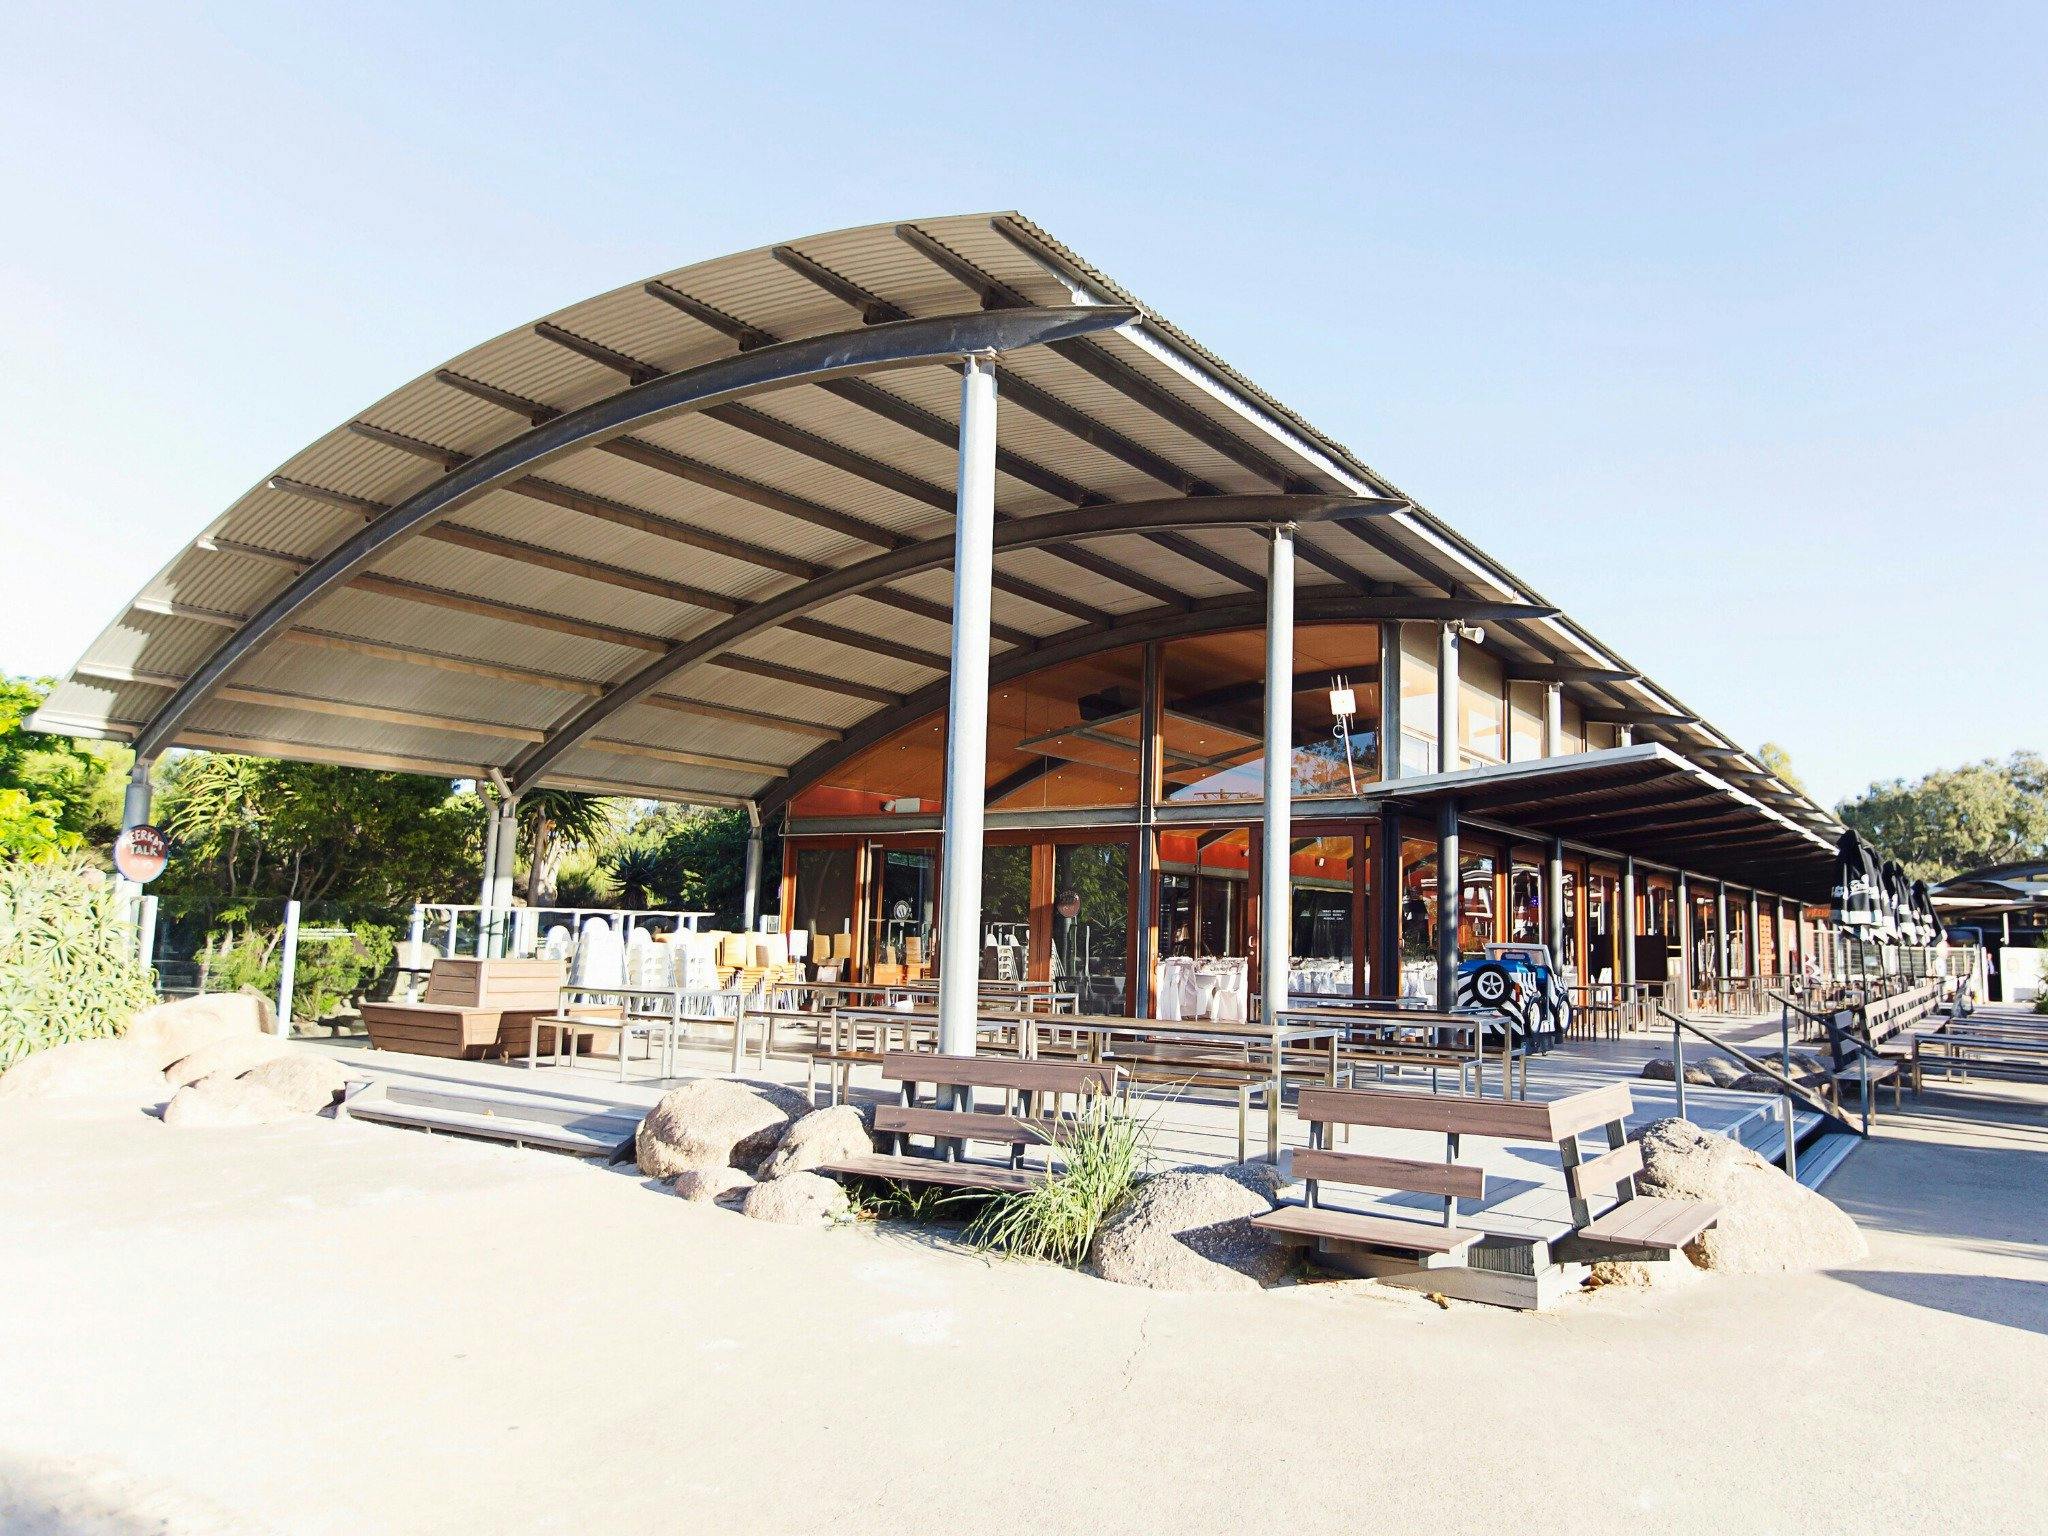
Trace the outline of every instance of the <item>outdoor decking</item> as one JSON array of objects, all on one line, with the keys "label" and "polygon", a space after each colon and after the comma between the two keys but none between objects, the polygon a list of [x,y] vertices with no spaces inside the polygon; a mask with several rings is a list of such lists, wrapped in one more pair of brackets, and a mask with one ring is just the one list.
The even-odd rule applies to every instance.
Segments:
[{"label": "outdoor decking", "polygon": [[[472,1085],[497,1091],[515,1102],[520,1093],[604,1102],[627,1116],[646,1112],[669,1086],[689,1078],[729,1074],[730,1039],[707,1034],[678,1048],[678,1077],[664,1080],[635,1073],[622,1084],[611,1062],[529,1068],[525,1062],[453,1061],[374,1051],[354,1037],[317,1043],[354,1072],[412,1089],[445,1091]],[[1563,1169],[1553,1148],[1475,1140],[1468,1160],[1486,1170],[1487,1195],[1461,1205],[1460,1222],[1512,1240],[1557,1238],[1572,1225]],[[1643,1034],[1610,1040],[1572,1042],[1529,1061],[1528,1096],[1545,1101],[1625,1079],[1634,1103],[1627,1125],[1631,1135],[1678,1110],[1674,1085],[1639,1078],[1642,1062],[1669,1049],[1668,1037]],[[1151,1125],[1151,1164],[1157,1168],[1195,1163],[1222,1164],[1238,1156],[1237,1104],[1223,1093],[1178,1094],[1155,1086],[1135,1104]],[[1685,1092],[1687,1118],[1706,1129],[1733,1136],[1772,1158],[1783,1149],[1780,1098],[1689,1084]],[[1343,1149],[1405,1158],[1441,1155],[1441,1140],[1410,1132],[1358,1129]],[[795,1055],[771,1057],[764,1074],[754,1062],[745,1075],[802,1087],[807,1063]],[[895,1101],[872,1067],[854,1074],[853,1098],[865,1102]],[[1291,1097],[1281,1123],[1283,1158],[1307,1144],[1307,1128],[1295,1117]],[[1375,1202],[1391,1213],[1436,1208],[1430,1197],[1390,1194]],[[1746,1031],[1750,1049],[1758,1049],[1759,1021],[1724,1021],[1727,1039]],[[1421,1077],[1375,1081],[1361,1077],[1361,1086],[1422,1089]]]}]

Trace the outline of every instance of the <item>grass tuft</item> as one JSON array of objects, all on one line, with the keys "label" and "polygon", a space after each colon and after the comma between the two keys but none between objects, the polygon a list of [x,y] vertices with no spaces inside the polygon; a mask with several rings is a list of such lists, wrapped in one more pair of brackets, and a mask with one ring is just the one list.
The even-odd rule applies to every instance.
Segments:
[{"label": "grass tuft", "polygon": [[1078,1268],[1086,1257],[1097,1229],[1137,1185],[1145,1160],[1147,1137],[1145,1124],[1125,1112],[1107,1095],[1092,1100],[1080,1115],[1056,1132],[1056,1143],[1064,1164],[1061,1171],[1027,1191],[995,1197],[968,1226],[965,1236],[978,1247]]}]

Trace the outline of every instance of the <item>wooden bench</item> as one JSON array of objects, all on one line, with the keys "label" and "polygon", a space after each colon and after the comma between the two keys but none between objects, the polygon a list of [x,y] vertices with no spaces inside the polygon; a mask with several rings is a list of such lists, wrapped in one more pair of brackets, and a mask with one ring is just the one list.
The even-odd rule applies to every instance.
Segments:
[{"label": "wooden bench", "polygon": [[[1640,1196],[1634,1178],[1643,1166],[1640,1145],[1626,1140],[1625,1123],[1633,1107],[1628,1085],[1618,1083],[1548,1102],[1518,1102],[1353,1088],[1301,1090],[1299,1114],[1310,1126],[1310,1148],[1292,1154],[1291,1173],[1305,1182],[1305,1200],[1253,1218],[1252,1225],[1278,1241],[1313,1245],[1326,1261],[1394,1283],[1501,1305],[1535,1307],[1555,1298],[1570,1283],[1564,1266],[1600,1258],[1666,1259],[1718,1219],[1718,1205]],[[1571,1228],[1554,1240],[1494,1233],[1459,1220],[1458,1201],[1484,1198],[1485,1170],[1459,1161],[1467,1136],[1556,1146],[1565,1176]],[[1422,1160],[1333,1150],[1331,1129],[1352,1127],[1424,1132],[1444,1137],[1442,1160]],[[1330,1184],[1429,1196],[1441,1202],[1435,1220],[1325,1205],[1322,1190]],[[1579,1137],[1597,1129],[1606,1132],[1607,1150],[1588,1158]],[[1489,1264],[1473,1263],[1474,1247],[1488,1250]]]},{"label": "wooden bench", "polygon": [[[1892,1086],[1895,1109],[1900,1108],[1903,1080],[1912,1067],[1910,1054],[1887,1054],[1872,1041],[1867,1030],[1858,1028],[1853,1010],[1843,1009],[1822,1017],[1829,1060],[1827,1091],[1838,1109],[1842,1103],[1844,1086],[1853,1086],[1862,1097],[1866,1083],[1874,1099],[1876,1089],[1888,1081]],[[1866,1114],[1875,1106],[1866,1101],[1863,1106]],[[1914,1090],[1919,1091],[1917,1075]]]},{"label": "wooden bench", "polygon": [[[365,1002],[360,1009],[374,1048],[451,1059],[524,1054],[533,1020],[557,1014],[565,967],[561,960],[443,957],[434,960],[422,1002]],[[604,1010],[589,1010],[602,1019]]]},{"label": "wooden bench", "polygon": [[[1022,1192],[1048,1177],[1063,1105],[1070,1098],[1078,1102],[1116,1091],[1117,1068],[1106,1064],[1056,1063],[996,1057],[965,1057],[922,1052],[887,1052],[882,1063],[883,1079],[901,1084],[901,1103],[876,1108],[875,1128],[878,1144],[889,1149],[837,1159],[820,1166],[820,1173],[1002,1193]],[[995,1144],[1007,1150],[1003,1164],[966,1159],[965,1152],[972,1144]],[[977,1092],[997,1091],[1004,1101],[1000,1110],[977,1107]],[[1026,1148],[1046,1149],[1047,1160],[1036,1168],[1025,1165]],[[911,1150],[911,1138],[931,1138],[933,1150],[922,1153]],[[938,1090],[932,1102],[920,1102],[916,1092],[920,1083]]]}]

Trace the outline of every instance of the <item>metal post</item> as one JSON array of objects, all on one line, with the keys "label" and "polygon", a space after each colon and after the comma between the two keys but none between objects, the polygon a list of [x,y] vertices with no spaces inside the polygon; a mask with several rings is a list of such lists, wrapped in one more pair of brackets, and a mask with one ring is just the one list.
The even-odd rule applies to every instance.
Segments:
[{"label": "metal post", "polygon": [[1679,871],[1674,874],[1678,948],[1680,956],[1677,1001],[1680,1011],[1689,1011],[1692,983],[1692,916],[1688,878],[1684,872]]},{"label": "metal post", "polygon": [[963,370],[958,453],[954,571],[942,834],[941,958],[938,999],[939,1050],[945,1054],[972,1056],[977,1042],[982,879],[997,427],[997,378],[989,360],[969,356]]},{"label": "metal post", "polygon": [[745,863],[743,902],[743,929],[750,934],[758,927],[760,912],[760,894],[763,854],[763,832],[758,802],[749,801],[747,805],[749,824]]},{"label": "metal post", "polygon": [[1673,1044],[1672,1062],[1676,1101],[1676,1116],[1681,1120],[1686,1118],[1686,1091],[1683,1036],[1681,1024],[1674,1017],[1672,1030]]},{"label": "metal post", "polygon": [[1718,879],[1715,883],[1714,952],[1715,996],[1716,1012],[1721,1006],[1724,981],[1728,971],[1728,915],[1726,882]]},{"label": "metal post", "polygon": [[1391,780],[1400,777],[1402,770],[1402,624],[1398,621],[1383,621],[1380,625],[1380,657],[1379,778]]},{"label": "metal post", "polygon": [[1623,723],[1617,727],[1617,741],[1619,746],[1627,747],[1633,744],[1633,726]]},{"label": "metal post", "polygon": [[1370,995],[1391,999],[1400,998],[1403,957],[1401,860],[1402,826],[1400,816],[1390,808],[1382,817],[1379,828],[1378,870],[1372,887],[1377,909],[1381,973],[1367,990]]},{"label": "metal post", "polygon": [[1630,1001],[1633,1002],[1633,987],[1637,978],[1637,963],[1636,872],[1633,857],[1624,858],[1623,866],[1620,921],[1618,928],[1622,949],[1616,960],[1616,973],[1619,980],[1630,989]]},{"label": "metal post", "polygon": [[281,946],[281,964],[277,1003],[277,1032],[281,1037],[290,1038],[292,1009],[301,904],[298,900],[288,900],[285,907],[284,930]]},{"label": "metal post", "polygon": [[1747,961],[1746,974],[1753,984],[1764,973],[1761,964],[1761,929],[1760,924],[1761,908],[1758,893],[1752,888],[1749,904],[1749,926],[1747,940]]},{"label": "metal post", "polygon": [[1439,626],[1438,681],[1438,771],[1455,772],[1462,764],[1461,745],[1458,724],[1460,627],[1454,623],[1445,623]]},{"label": "metal post", "polygon": [[[150,775],[153,759],[138,757],[134,762],[124,796],[122,827],[124,831],[149,823],[152,794]],[[125,922],[139,920],[136,905],[142,887],[117,875],[115,891],[120,919]]]},{"label": "metal post", "polygon": [[[1291,932],[1291,829],[1294,641],[1295,533],[1291,525],[1273,529],[1269,553],[1266,623],[1263,794],[1263,848],[1260,909],[1261,1001],[1263,1022],[1275,1032],[1287,1003]],[[1278,1064],[1277,1033],[1273,1043]]]},{"label": "metal post", "polygon": [[[408,933],[409,947],[407,958],[409,964],[416,965],[424,942],[425,911],[422,905],[416,903],[413,909]],[[407,970],[406,975],[407,990],[406,995],[408,1001],[417,1001],[421,987],[420,973],[416,970]]]},{"label": "metal post", "polygon": [[1448,797],[1441,803],[1438,826],[1437,957],[1437,1009],[1448,1010],[1455,1004],[1461,913],[1461,896],[1458,805],[1456,797]]},{"label": "metal post", "polygon": [[153,967],[153,956],[158,915],[159,899],[152,895],[144,895],[141,899],[139,911],[137,957],[140,964],[146,970]]},{"label": "metal post", "polygon": [[1132,941],[1133,964],[1129,990],[1133,1017],[1150,1017],[1153,1005],[1151,992],[1157,958],[1157,925],[1158,844],[1155,827],[1157,802],[1160,797],[1162,765],[1160,731],[1162,701],[1159,645],[1153,642],[1144,647],[1141,689],[1136,886],[1137,892],[1137,926]]},{"label": "metal post", "polygon": [[1545,854],[1544,873],[1545,877],[1543,929],[1552,964],[1560,968],[1564,965],[1563,841],[1559,838],[1553,838]]},{"label": "metal post", "polygon": [[1542,755],[1547,758],[1560,755],[1562,743],[1562,686],[1557,683],[1547,683],[1544,689],[1544,705],[1542,739]]},{"label": "metal post", "polygon": [[518,824],[516,798],[508,797],[500,801],[493,826],[494,855],[492,862],[490,887],[483,906],[487,909],[480,915],[479,938],[479,955],[499,954],[503,918],[512,906]]}]

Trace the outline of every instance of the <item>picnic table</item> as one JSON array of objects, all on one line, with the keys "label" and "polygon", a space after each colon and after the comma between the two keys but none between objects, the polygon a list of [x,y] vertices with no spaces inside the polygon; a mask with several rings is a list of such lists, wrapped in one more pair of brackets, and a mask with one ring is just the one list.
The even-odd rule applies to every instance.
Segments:
[{"label": "picnic table", "polygon": [[[1470,1059],[1479,1074],[1478,1091],[1483,1097],[1484,1027],[1489,1021],[1498,1023],[1501,1031],[1502,1099],[1515,1095],[1513,1033],[1506,1019],[1484,1011],[1440,1011],[1369,999],[1318,999],[1316,1006],[1290,1008],[1281,1014],[1283,1020],[1338,1024],[1347,1030],[1346,1043],[1367,1042],[1382,1044],[1398,1039],[1403,1033],[1428,1032],[1434,1045],[1441,1045],[1446,1034],[1468,1035],[1472,1043]],[[1526,1097],[1527,1055],[1521,1052],[1520,1096]]]},{"label": "picnic table", "polygon": [[[677,1037],[685,1025],[697,1022],[731,1022],[733,1029],[732,1066],[735,1072],[743,1065],[748,1011],[740,988],[649,988],[569,985],[560,988],[560,1004],[554,1016],[536,1014],[529,1022],[527,1067],[538,1068],[541,1030],[554,1030],[554,1064],[574,1063],[578,1035],[608,1033],[619,1036],[619,1081],[625,1081],[628,1041],[636,1034],[663,1041],[663,1078],[673,1077]],[[572,1008],[615,999],[622,1009],[618,1018],[600,1020],[573,1016]],[[731,1011],[686,1012],[695,1005]]]}]

